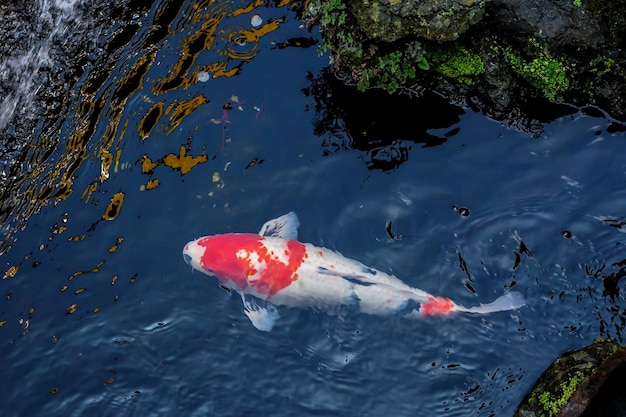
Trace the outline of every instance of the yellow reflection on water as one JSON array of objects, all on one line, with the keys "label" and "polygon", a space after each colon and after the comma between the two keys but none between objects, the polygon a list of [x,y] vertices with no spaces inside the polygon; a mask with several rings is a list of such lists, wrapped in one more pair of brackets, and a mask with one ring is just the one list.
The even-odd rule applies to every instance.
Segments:
[{"label": "yellow reflection on water", "polygon": [[122,192],[118,192],[113,196],[102,217],[102,219],[109,221],[114,220],[119,214],[124,201],[125,194]]},{"label": "yellow reflection on water", "polygon": [[[81,176],[79,169],[86,161],[97,161],[100,171],[80,192],[80,199],[85,203],[93,202],[94,193],[123,169],[125,144],[130,141],[144,142],[156,133],[167,136],[173,134],[190,115],[211,101],[201,94],[189,94],[186,90],[199,83],[236,75],[243,64],[251,61],[258,53],[260,39],[277,30],[284,21],[284,17],[269,19],[258,27],[253,27],[245,17],[260,7],[293,8],[301,2],[256,0],[235,6],[232,2],[204,0],[186,4],[177,0],[163,0],[157,4],[151,21],[146,21],[128,45],[117,46],[116,32],[104,44],[110,53],[99,60],[68,102],[62,103],[67,119],[47,122],[35,143],[20,156],[24,167],[12,185],[11,197],[0,203],[0,223],[4,225],[4,238],[0,246],[0,255],[10,250],[13,233],[26,227],[29,217],[51,203],[57,203],[74,194],[75,180]],[[173,153],[151,158],[144,156],[139,161],[142,173],[152,177],[157,166],[164,165],[184,175],[209,159],[206,153],[191,156],[193,139],[180,147],[178,155]],[[124,191],[114,196],[102,218],[109,221],[116,219],[124,200]],[[163,50],[178,58],[165,69],[160,68]],[[159,185],[159,178],[150,178],[142,189],[153,190]],[[136,103],[151,103],[148,110],[138,110]],[[79,235],[70,240],[83,240],[85,236]]]},{"label": "yellow reflection on water", "polygon": [[208,103],[208,100],[201,94],[190,100],[182,100],[178,102],[170,104],[165,111],[165,114],[169,116],[169,122],[166,130],[166,134],[169,135],[181,124],[184,119],[196,109],[202,105]]}]

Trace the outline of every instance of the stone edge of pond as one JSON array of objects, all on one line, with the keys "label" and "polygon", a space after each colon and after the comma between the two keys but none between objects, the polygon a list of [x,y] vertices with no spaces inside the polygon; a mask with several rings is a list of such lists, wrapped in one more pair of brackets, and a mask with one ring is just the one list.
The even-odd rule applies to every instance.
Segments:
[{"label": "stone edge of pond", "polygon": [[617,370],[623,367],[626,363],[626,347],[611,340],[598,338],[590,345],[574,351],[567,352],[554,361],[544,372],[531,390],[522,401],[513,417],[574,417],[582,415],[593,399],[603,388],[604,382]]},{"label": "stone edge of pond", "polygon": [[618,120],[626,120],[626,82],[626,54],[623,49],[626,32],[626,4],[619,1],[576,0],[568,1],[546,0],[482,0],[394,1],[320,0],[309,5],[307,22],[310,26],[319,25],[324,42],[319,52],[329,52],[333,73],[343,81],[364,91],[370,88],[382,88],[393,94],[400,93],[418,94],[425,89],[436,91],[452,101],[465,106],[477,105],[487,116],[526,131],[532,131],[533,108],[538,100],[548,103],[565,103],[577,106],[598,106]]}]

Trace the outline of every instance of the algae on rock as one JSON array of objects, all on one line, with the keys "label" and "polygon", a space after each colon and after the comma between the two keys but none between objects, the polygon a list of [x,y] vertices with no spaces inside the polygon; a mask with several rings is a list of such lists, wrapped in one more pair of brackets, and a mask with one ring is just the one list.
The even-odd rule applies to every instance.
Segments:
[{"label": "algae on rock", "polygon": [[624,367],[624,362],[626,358],[626,347],[606,339],[596,339],[592,344],[576,351],[567,352],[552,363],[539,379],[520,405],[514,417],[549,417],[564,416],[575,417],[580,416],[603,386],[604,382],[614,373]]},{"label": "algae on rock", "polygon": [[626,119],[626,82],[626,55],[625,26],[626,7],[623,0],[583,0],[579,2],[553,0],[312,0],[310,24],[319,23],[326,51],[330,54],[333,72],[338,79],[362,89],[381,87],[390,93],[407,92],[414,94],[428,88],[460,104],[477,103],[485,114],[513,125],[532,125],[525,113],[529,103],[539,100],[578,105],[598,105],[618,119]]},{"label": "algae on rock", "polygon": [[347,10],[355,17],[357,24],[369,39],[386,42],[392,42],[408,35],[416,35],[428,40],[441,41],[455,40],[472,25],[480,21],[483,15],[487,0],[443,0],[435,1],[413,0],[346,0]]}]

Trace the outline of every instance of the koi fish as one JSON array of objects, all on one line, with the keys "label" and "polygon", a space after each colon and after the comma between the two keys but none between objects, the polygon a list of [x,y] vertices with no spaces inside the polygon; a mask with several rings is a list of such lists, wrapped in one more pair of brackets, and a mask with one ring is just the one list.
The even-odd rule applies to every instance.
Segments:
[{"label": "koi fish", "polygon": [[234,290],[242,296],[244,312],[256,328],[262,331],[270,331],[279,317],[277,306],[315,308],[331,312],[335,309],[346,307],[371,315],[397,315],[410,318],[444,315],[459,312],[482,314],[517,309],[525,305],[523,297],[519,292],[508,292],[491,303],[468,308],[456,304],[449,298],[436,296],[408,285],[396,277],[345,257],[336,251],[297,241],[299,221],[295,213],[291,212],[265,223],[258,234],[246,233],[232,233],[201,237],[186,244],[183,250],[183,258],[192,268],[210,276],[215,276],[225,288]]}]

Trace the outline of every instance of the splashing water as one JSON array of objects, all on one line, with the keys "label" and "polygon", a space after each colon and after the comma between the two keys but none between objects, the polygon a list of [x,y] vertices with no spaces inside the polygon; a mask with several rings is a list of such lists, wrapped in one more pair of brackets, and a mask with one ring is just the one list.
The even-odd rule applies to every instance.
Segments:
[{"label": "splashing water", "polygon": [[[82,17],[81,9],[77,4],[82,0],[38,0],[31,14],[32,18],[31,27],[19,31],[15,38],[26,37],[26,40],[15,40],[21,45],[10,45],[4,58],[0,60],[0,79],[8,80],[7,92],[0,103],[0,131],[5,129],[19,107],[28,107],[41,87],[43,80],[38,77],[40,69],[46,65],[51,65],[51,51],[55,42],[67,33],[72,25]],[[25,23],[16,15],[11,15],[7,17],[15,21],[14,29]]]}]

